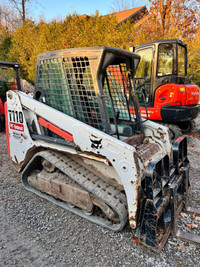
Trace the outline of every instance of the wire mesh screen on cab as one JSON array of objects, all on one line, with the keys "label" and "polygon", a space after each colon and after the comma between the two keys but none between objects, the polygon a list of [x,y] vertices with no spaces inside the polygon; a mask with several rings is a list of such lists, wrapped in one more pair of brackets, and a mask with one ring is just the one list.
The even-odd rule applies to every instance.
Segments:
[{"label": "wire mesh screen on cab", "polygon": [[[69,57],[63,58],[58,58],[41,60],[38,69],[38,82],[37,86],[42,89],[43,97],[43,102],[52,107],[87,124],[100,130],[105,131],[105,126],[102,122],[102,105],[99,104],[94,86],[94,82],[90,65],[90,61],[88,57]],[[112,124],[114,116],[122,120],[130,120],[130,115],[127,102],[126,91],[128,84],[126,65],[125,63],[121,64],[108,66],[104,75],[103,88],[103,95],[105,96],[101,100],[105,105],[110,122]],[[116,131],[115,127],[111,127],[114,133]]]},{"label": "wire mesh screen on cab", "polygon": [[53,59],[41,60],[39,70],[38,87],[42,88],[46,104],[60,111],[92,126],[96,128],[101,130],[103,129],[100,111],[96,97],[93,82],[89,60],[87,57],[69,57],[65,58],[61,58]]}]

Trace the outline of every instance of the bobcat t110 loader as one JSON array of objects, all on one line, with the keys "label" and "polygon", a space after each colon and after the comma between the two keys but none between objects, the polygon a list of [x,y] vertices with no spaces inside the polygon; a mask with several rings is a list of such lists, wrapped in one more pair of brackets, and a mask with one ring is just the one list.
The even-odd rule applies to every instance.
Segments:
[{"label": "bobcat t110 loader", "polygon": [[[189,172],[189,162],[187,156],[187,147],[186,138],[181,137],[175,141],[172,148],[169,136],[168,128],[147,120],[141,119],[137,98],[133,86],[133,78],[140,59],[138,55],[127,51],[108,47],[99,47],[95,48],[77,48],[43,53],[38,56],[34,97],[20,91],[9,91],[7,95],[6,112],[7,144],[10,157],[14,165],[22,174],[22,180],[25,187],[30,191],[92,222],[114,231],[121,231],[128,222],[135,231],[134,239],[159,252],[166,242],[170,233],[178,237],[200,243],[200,237],[180,231],[177,226],[177,217],[183,208],[191,212],[200,212],[188,206]],[[135,108],[134,115],[130,113],[129,105]]]}]

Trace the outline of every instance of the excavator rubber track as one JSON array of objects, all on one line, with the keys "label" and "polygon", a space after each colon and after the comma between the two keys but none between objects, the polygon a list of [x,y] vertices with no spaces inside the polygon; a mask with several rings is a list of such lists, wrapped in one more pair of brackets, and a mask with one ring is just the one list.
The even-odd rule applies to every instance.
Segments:
[{"label": "excavator rubber track", "polygon": [[[48,150],[46,151],[42,151],[37,153],[26,166],[22,173],[22,181],[26,189],[36,194],[41,197],[50,201],[57,205],[78,215],[90,221],[106,228],[113,231],[121,231],[127,223],[128,217],[127,203],[125,194],[120,191],[107,183],[97,176],[92,173],[87,169],[83,167],[71,158],[65,154]],[[40,165],[41,167],[41,160],[46,160],[54,166],[60,171],[69,177],[75,182],[85,189],[91,194],[97,197],[103,201],[107,205],[112,209],[119,218],[119,222],[113,222],[104,216],[96,214],[88,215],[79,208],[71,206],[65,202],[55,198],[48,194],[42,192],[35,188],[31,186],[28,180],[29,177],[33,171],[37,170]]]},{"label": "excavator rubber track", "polygon": [[172,143],[181,136],[182,136],[182,132],[180,127],[177,125],[168,123],[160,122],[159,120],[159,124],[163,125],[164,126],[169,128],[170,137],[171,139],[171,143]]}]

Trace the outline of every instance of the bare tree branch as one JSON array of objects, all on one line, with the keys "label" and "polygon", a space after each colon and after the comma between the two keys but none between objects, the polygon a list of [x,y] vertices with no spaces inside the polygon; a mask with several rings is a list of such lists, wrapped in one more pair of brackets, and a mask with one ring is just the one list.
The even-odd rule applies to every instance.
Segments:
[{"label": "bare tree branch", "polygon": [[130,9],[135,7],[139,5],[137,4],[141,5],[141,1],[142,2],[144,1],[131,0],[133,1],[125,0],[113,0],[113,1],[110,7],[110,12],[113,13],[114,13]]},{"label": "bare tree branch", "polygon": [[6,27],[11,33],[13,31],[21,25],[21,18],[19,14],[14,8],[15,7],[5,6],[1,6],[0,4],[0,26]]},{"label": "bare tree branch", "polygon": [[[19,13],[22,19],[23,23],[25,22],[27,14],[27,4],[31,1],[29,0],[8,0],[8,1]],[[37,0],[30,0],[33,1],[37,2]]]}]

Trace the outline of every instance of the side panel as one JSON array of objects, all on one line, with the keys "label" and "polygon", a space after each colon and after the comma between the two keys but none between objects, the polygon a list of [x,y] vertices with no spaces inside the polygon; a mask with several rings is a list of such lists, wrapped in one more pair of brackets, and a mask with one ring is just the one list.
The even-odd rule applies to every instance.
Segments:
[{"label": "side panel", "polygon": [[197,85],[191,85],[171,84],[165,84],[157,89],[155,93],[154,107],[159,108],[160,108],[165,105],[169,104],[174,105],[194,105],[198,104],[199,100],[199,91]]},{"label": "side panel", "polygon": [[6,115],[6,130],[7,138],[8,150],[10,150],[9,154],[11,159],[18,169],[19,169],[22,164],[23,166],[23,163],[27,155],[27,153],[30,149],[34,147],[34,143],[30,136],[27,126],[23,110],[19,99],[16,93],[9,91],[7,94]]},{"label": "side panel", "polygon": [[[149,108],[151,107],[147,108],[148,115],[148,119],[153,120],[162,120],[161,113],[161,112],[160,108]],[[146,118],[145,119],[147,118],[146,109],[144,108],[140,108],[140,110],[142,118]]]},{"label": "side panel", "polygon": [[165,105],[171,104],[172,105],[185,105],[186,103],[186,94],[185,85],[170,84],[166,84],[164,85],[159,87],[155,92],[154,107],[159,108],[160,108]]},{"label": "side panel", "polygon": [[[32,123],[29,119],[26,123],[23,111],[33,113],[32,119],[35,115],[53,124],[62,130],[67,132],[73,136],[73,144],[79,149],[75,152],[80,155],[82,153],[91,153],[97,156],[101,155],[106,158],[111,165],[112,165],[119,176],[126,193],[129,211],[129,221],[132,228],[136,228],[136,218],[138,203],[138,188],[140,184],[141,177],[143,174],[142,165],[137,155],[135,148],[119,140],[100,131],[77,120],[44,104],[35,100],[29,95],[19,92],[9,91],[8,96],[8,112],[9,116],[8,121],[9,129],[10,151],[10,156],[15,163],[21,164],[24,160],[29,150],[37,143],[31,139],[27,125]],[[23,121],[16,123],[13,116],[21,111],[23,115]],[[46,147],[53,148],[60,151],[64,151],[63,148],[51,143],[46,143]],[[40,141],[40,147],[42,144]]]},{"label": "side panel", "polygon": [[186,101],[186,105],[195,105],[199,103],[200,99],[200,89],[196,86],[198,85],[186,85],[186,92],[187,96]]},{"label": "side panel", "polygon": [[[140,111],[141,115],[142,118],[147,119],[147,113],[148,111],[148,119],[153,120],[162,120],[161,114],[161,110],[162,109],[153,107],[149,107],[148,106],[147,111],[146,113],[146,108],[142,107],[140,107]],[[130,107],[130,112],[131,114],[135,114],[135,111],[133,107]]]}]

